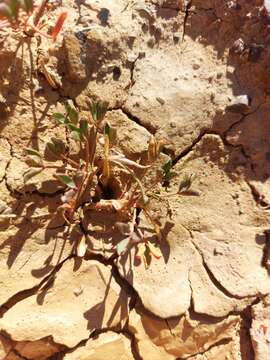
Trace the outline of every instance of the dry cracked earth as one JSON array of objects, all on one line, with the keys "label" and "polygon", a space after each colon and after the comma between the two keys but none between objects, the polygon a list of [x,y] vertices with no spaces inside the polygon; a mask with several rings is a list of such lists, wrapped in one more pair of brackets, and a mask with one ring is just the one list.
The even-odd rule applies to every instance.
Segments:
[{"label": "dry cracked earth", "polygon": [[[43,16],[45,29],[49,29],[62,9],[68,10],[68,18],[55,45],[40,36],[31,37],[6,29],[0,33],[0,177],[1,211],[9,206],[17,217],[11,221],[0,221],[0,358],[7,360],[108,360],[185,360],[262,360],[270,358],[270,152],[269,144],[270,120],[270,22],[266,6],[259,0],[194,0],[190,1],[160,0],[65,0],[50,2],[50,10]],[[36,177],[25,188],[22,176],[25,171],[24,148],[31,147],[42,149],[51,136],[65,137],[63,130],[55,127],[51,114],[62,109],[61,101],[72,98],[82,112],[87,110],[88,97],[108,100],[111,107],[106,117],[118,127],[120,149],[131,158],[138,160],[146,153],[150,134],[167,141],[162,159],[173,159],[175,176],[170,185],[174,190],[184,174],[196,174],[193,196],[173,196],[165,203],[154,201],[151,207],[164,223],[161,246],[163,258],[153,262],[148,270],[134,263],[134,251],[120,259],[112,257],[112,244],[93,234],[87,255],[82,259],[74,256],[73,247],[81,235],[78,231],[67,237],[66,227],[57,217],[49,221],[38,221],[41,215],[54,211],[61,202],[62,189],[49,172]],[[47,81],[39,66],[40,60],[47,53],[46,65],[57,85],[54,89]],[[91,232],[91,222],[85,223],[84,229]]]}]

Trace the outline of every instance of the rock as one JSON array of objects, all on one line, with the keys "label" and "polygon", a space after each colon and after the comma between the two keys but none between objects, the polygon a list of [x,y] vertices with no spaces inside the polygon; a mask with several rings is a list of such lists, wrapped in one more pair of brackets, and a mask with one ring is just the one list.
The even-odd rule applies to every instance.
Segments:
[{"label": "rock", "polygon": [[38,173],[34,176],[28,179],[26,177],[27,172],[29,172],[29,166],[22,160],[14,156],[11,161],[7,170],[7,183],[9,187],[13,191],[19,192],[23,193],[24,191],[31,192],[36,190],[41,193],[46,194],[52,194],[63,188],[63,185],[57,180],[53,176],[56,170],[52,169],[47,169],[46,171],[42,171]]},{"label": "rock", "polygon": [[240,123],[234,126],[227,134],[227,141],[234,146],[242,145],[245,152],[251,161],[254,173],[249,178],[249,182],[252,186],[258,195],[258,200],[263,202],[266,206],[270,204],[270,168],[269,166],[270,162],[268,140],[270,132],[270,124],[268,120],[267,121],[270,108],[269,104],[265,104],[260,106],[258,110],[251,114]]},{"label": "rock", "polygon": [[[62,261],[71,254],[72,248],[72,243],[70,239],[66,239],[64,228],[59,228],[53,229],[47,228],[41,228],[39,221],[31,222],[29,218],[15,225],[11,226],[7,229],[1,225],[0,238],[0,243],[1,255],[0,259],[1,275],[0,304],[2,305],[18,293],[24,290],[33,288],[41,282],[43,278],[49,275],[57,264]],[[78,235],[73,233],[72,241],[76,241]],[[29,212],[31,211],[31,207],[29,207]]]},{"label": "rock", "polygon": [[129,328],[132,333],[134,333],[136,342],[139,350],[140,356],[144,359],[150,358],[154,360],[173,360],[177,358],[186,358],[206,351],[215,344],[226,340],[230,340],[236,337],[240,322],[239,316],[230,316],[223,320],[215,320],[209,321],[203,318],[197,317],[192,318],[187,312],[183,317],[178,317],[172,320],[162,320],[146,314],[133,310],[130,315]]},{"label": "rock", "polygon": [[146,129],[130,119],[120,110],[109,111],[106,116],[106,120],[110,123],[109,124],[117,129],[117,144],[119,147],[127,157],[140,157],[147,152],[148,146],[148,142],[150,138],[150,133]]},{"label": "rock", "polygon": [[265,360],[269,359],[270,355],[270,308],[269,295],[268,298],[256,305],[252,306],[252,326],[250,332],[251,337],[256,360]]},{"label": "rock", "polygon": [[173,9],[178,10],[182,9],[182,8],[184,4],[184,0],[157,0],[157,3],[160,7],[165,8]]},{"label": "rock", "polygon": [[31,342],[24,341],[18,342],[15,346],[16,354],[19,354],[24,359],[26,358],[30,360],[34,360],[38,359],[41,360],[45,360],[51,357],[59,352],[63,347],[60,346],[55,344],[49,339],[41,339],[43,340],[29,341]]},{"label": "rock", "polygon": [[[218,316],[221,317],[226,316],[232,311],[241,311],[247,307],[251,303],[251,298],[237,299],[229,296],[225,294],[213,283],[212,279],[209,278],[209,274],[201,263],[196,266],[193,266],[190,272],[190,280],[192,291],[192,295],[194,310],[197,313],[202,314],[206,314],[214,317]],[[253,299],[255,300],[255,295]]]},{"label": "rock", "polygon": [[65,59],[68,73],[69,81],[77,83],[83,81],[86,79],[86,72],[85,65],[82,61],[82,54],[80,42],[76,36],[73,32],[68,32],[64,34],[63,44],[66,56]]},{"label": "rock", "polygon": [[[189,233],[180,224],[176,223],[172,228],[167,237],[163,242],[164,246],[161,246],[164,257],[158,260],[153,260],[149,269],[146,270],[143,263],[137,266],[132,264],[126,259],[120,259],[117,265],[121,274],[136,290],[145,308],[154,314],[162,318],[165,318],[182,315],[190,307],[191,291],[189,281],[189,275],[190,265],[194,260],[195,252],[189,242]],[[131,252],[131,259],[135,254],[134,248]]]},{"label": "rock", "polygon": [[[165,227],[162,231],[163,235],[160,245],[163,255],[161,259],[152,261],[150,268],[146,271],[142,264],[132,264],[124,258],[117,263],[121,275],[135,288],[145,308],[159,317],[164,318],[181,315],[189,308],[191,299],[196,312],[216,317],[223,317],[234,311],[240,311],[250,304],[261,293],[265,294],[269,292],[270,282],[267,271],[261,264],[266,242],[264,231],[268,224],[267,217],[261,212],[254,208],[254,201],[248,185],[243,181],[238,180],[234,172],[244,160],[239,149],[235,149],[233,153],[225,146],[219,136],[211,135],[205,135],[189,154],[175,165],[173,170],[175,174],[170,183],[169,194],[177,191],[181,180],[185,174],[196,174],[197,178],[191,188],[191,193],[186,196],[169,196],[167,205],[160,199],[155,202],[152,198],[150,205],[150,211]],[[143,226],[146,238],[148,237],[147,226]],[[169,206],[171,214],[170,220],[166,212]],[[161,194],[166,197],[167,192],[161,190]],[[130,253],[133,259],[135,250]],[[199,190],[200,196],[194,196]],[[181,298],[176,294],[182,293]]]},{"label": "rock", "polygon": [[227,106],[227,110],[238,113],[244,113],[250,111],[250,105],[251,101],[248,95],[239,95],[241,96],[237,96],[235,100],[231,104]]},{"label": "rock", "polygon": [[[173,156],[177,156],[193,142],[194,142],[203,131],[208,128],[213,130],[213,118],[218,111],[223,111],[227,105],[230,94],[225,83],[225,79],[217,79],[210,86],[208,78],[210,73],[219,68],[219,60],[216,59],[214,54],[210,57],[206,55],[205,50],[199,43],[190,43],[187,40],[185,53],[190,53],[193,57],[179,56],[177,48],[164,50],[158,49],[150,53],[144,58],[136,62],[133,76],[135,81],[124,108],[132,115],[140,119],[142,125],[153,130],[159,138],[163,138],[171,142],[167,147],[171,152]],[[211,97],[213,92],[222,99],[218,104],[211,104]],[[161,107],[156,98],[162,98],[164,103]],[[196,64],[196,75],[192,64]],[[169,124],[175,123],[173,127]]]},{"label": "rock", "polygon": [[[261,293],[265,294],[269,292],[270,281],[266,269],[260,265],[266,241],[264,230],[267,226],[267,219],[262,212],[257,210],[254,206],[254,201],[248,185],[243,181],[234,176],[236,171],[244,160],[238,150],[231,154],[218,136],[206,135],[193,149],[191,153],[183,160],[186,165],[185,171],[195,173],[201,184],[195,187],[202,193],[200,197],[181,197],[181,201],[171,205],[175,212],[181,215],[181,223],[193,233],[192,240],[195,247],[201,255],[207,269],[217,283],[213,283],[229,297],[242,298],[256,296]],[[183,166],[180,161],[173,170],[180,174]],[[173,179],[172,186],[177,186],[177,180]],[[233,200],[232,193],[238,194]],[[222,194],[221,203],[218,197]]]},{"label": "rock", "polygon": [[233,44],[230,50],[234,53],[236,54],[240,54],[244,51],[246,46],[244,40],[241,38],[240,38],[236,40]]},{"label": "rock", "polygon": [[1,359],[5,359],[5,356],[10,353],[11,350],[13,346],[12,342],[8,339],[2,335],[0,333],[0,357]]},{"label": "rock", "polygon": [[[71,348],[76,346],[81,341],[87,339],[92,331],[112,327],[120,329],[127,319],[128,313],[128,298],[123,289],[121,289],[112,276],[109,266],[105,266],[95,261],[82,261],[78,259],[68,259],[56,274],[54,282],[40,290],[37,295],[31,296],[15,304],[4,316],[0,321],[0,328],[8,333],[13,340],[20,341],[33,342],[46,337],[52,336],[55,343],[67,346]],[[75,296],[74,291],[79,286],[83,287],[83,294],[80,296]]]},{"label": "rock", "polygon": [[114,333],[109,331],[101,335],[94,339],[88,340],[86,344],[80,347],[74,351],[64,356],[64,360],[102,360],[106,359],[115,360],[132,360],[133,358],[131,349],[130,342],[124,335]]}]

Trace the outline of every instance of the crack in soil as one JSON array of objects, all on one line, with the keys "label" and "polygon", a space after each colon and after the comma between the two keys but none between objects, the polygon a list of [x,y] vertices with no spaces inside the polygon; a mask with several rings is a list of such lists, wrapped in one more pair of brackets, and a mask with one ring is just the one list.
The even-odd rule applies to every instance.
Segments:
[{"label": "crack in soil", "polygon": [[250,189],[251,193],[256,204],[260,209],[265,210],[269,210],[270,208],[270,204],[264,201],[263,197],[262,196],[259,191],[255,188],[255,186],[248,181],[246,181],[247,184]]},{"label": "crack in soil", "polygon": [[191,242],[194,247],[200,256],[201,257],[203,266],[209,277],[214,286],[225,295],[230,298],[239,300],[241,299],[250,298],[254,298],[254,296],[239,296],[231,294],[216,278],[212,271],[211,271],[204,258],[203,254],[194,241],[194,237],[192,231],[185,227],[189,232],[191,237]]},{"label": "crack in soil", "polygon": [[231,342],[232,338],[230,337],[231,338],[223,339],[215,343],[210,346],[205,350],[201,352],[197,352],[196,354],[186,357],[182,358],[182,357],[177,358],[176,360],[185,360],[194,358],[198,356],[198,355],[202,355],[206,353],[212,349],[219,346],[229,344]]},{"label": "crack in soil", "polygon": [[188,19],[190,14],[190,10],[192,5],[192,0],[188,0],[186,4],[183,6],[185,6],[184,10],[185,16],[184,14],[183,29],[182,41],[183,43],[185,38],[186,32],[186,27]]},{"label": "crack in soil", "polygon": [[50,274],[43,279],[42,279],[40,283],[36,285],[31,288],[20,291],[17,293],[11,296],[5,303],[0,306],[0,318],[3,317],[6,312],[15,305],[19,302],[31,296],[38,294],[38,292],[46,287],[47,284],[51,282],[56,274],[61,268],[65,262],[73,257],[74,257],[74,255],[70,255],[65,259],[54,267],[54,268],[50,273]]}]

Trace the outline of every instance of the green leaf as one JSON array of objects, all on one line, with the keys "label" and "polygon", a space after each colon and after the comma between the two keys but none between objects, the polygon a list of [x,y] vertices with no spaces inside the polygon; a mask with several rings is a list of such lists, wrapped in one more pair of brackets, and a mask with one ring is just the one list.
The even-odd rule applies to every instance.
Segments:
[{"label": "green leaf", "polygon": [[112,145],[116,143],[117,137],[117,129],[113,127],[111,127],[107,122],[104,127],[104,135],[107,135],[109,138],[111,146]]},{"label": "green leaf", "polygon": [[109,138],[110,132],[110,127],[108,123],[106,123],[106,125],[104,127],[104,135],[107,135]]},{"label": "green leaf", "polygon": [[188,191],[190,188],[195,178],[194,174],[190,174],[192,175],[185,175],[183,179],[181,181],[179,185],[178,192],[179,193],[180,193],[184,191]]},{"label": "green leaf", "polygon": [[71,130],[71,136],[77,141],[81,141],[83,137],[82,134],[81,129],[73,124],[71,123],[70,123],[67,125],[70,130]]},{"label": "green leaf", "polygon": [[33,11],[33,0],[20,0],[19,2],[22,8],[28,13]]},{"label": "green leaf", "polygon": [[8,5],[4,3],[1,3],[0,6],[0,14],[5,17],[11,21],[13,17],[12,12],[12,11]]},{"label": "green leaf", "polygon": [[43,162],[41,158],[42,157],[40,157],[36,155],[28,155],[25,161],[29,166],[36,167],[43,167]]},{"label": "green leaf", "polygon": [[34,149],[28,148],[25,150],[28,155],[32,155],[37,156],[41,158],[42,157],[40,153],[36,150]]},{"label": "green leaf", "polygon": [[68,118],[63,114],[61,113],[55,113],[52,115],[55,120],[61,124],[68,124],[69,122]]},{"label": "green leaf", "polygon": [[77,124],[79,119],[79,115],[74,105],[72,100],[67,100],[65,104],[66,112],[67,110],[67,115],[71,122],[75,124]]},{"label": "green leaf", "polygon": [[98,101],[90,104],[90,111],[92,115],[92,117],[94,121],[99,123],[100,122],[104,119],[109,103],[104,101]]},{"label": "green leaf", "polygon": [[80,132],[83,137],[87,137],[88,135],[88,121],[86,120],[81,120],[80,123]]},{"label": "green leaf", "polygon": [[146,246],[144,255],[145,259],[145,262],[147,266],[147,268],[150,267],[152,259],[151,253],[149,247]]},{"label": "green leaf", "polygon": [[23,177],[24,179],[24,183],[26,183],[32,178],[40,173],[43,169],[41,168],[30,168],[24,173]]},{"label": "green leaf", "polygon": [[171,180],[172,176],[172,171],[171,173],[172,165],[172,160],[170,160],[162,166],[164,180],[165,182],[169,182]]},{"label": "green leaf", "polygon": [[80,132],[76,131],[72,131],[71,134],[72,138],[76,141],[81,141],[82,139],[81,140],[81,136]]},{"label": "green leaf", "polygon": [[70,188],[75,189],[76,189],[76,185],[72,178],[65,174],[57,174],[56,176],[59,180]]},{"label": "green leaf", "polygon": [[18,16],[19,8],[19,2],[16,0],[11,0],[8,4],[9,10],[12,20],[17,20]]},{"label": "green leaf", "polygon": [[51,142],[47,143],[47,147],[51,153],[52,153],[57,156],[58,156],[64,153],[66,149],[65,143],[60,139],[55,138],[51,138]]},{"label": "green leaf", "polygon": [[116,247],[117,254],[119,255],[123,254],[126,250],[130,242],[130,238],[128,238],[130,237],[126,238],[119,242]]}]

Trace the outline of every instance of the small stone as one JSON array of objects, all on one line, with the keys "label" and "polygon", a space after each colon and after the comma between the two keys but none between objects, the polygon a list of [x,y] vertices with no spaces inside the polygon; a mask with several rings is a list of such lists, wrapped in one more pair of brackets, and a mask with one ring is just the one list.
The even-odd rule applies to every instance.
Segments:
[{"label": "small stone", "polygon": [[80,296],[83,292],[83,289],[80,287],[78,287],[74,289],[73,292],[76,296]]},{"label": "small stone", "polygon": [[165,103],[165,100],[159,97],[156,97],[156,100],[162,105],[166,104]]},{"label": "small stone", "polygon": [[174,43],[178,43],[180,40],[182,36],[183,35],[179,32],[177,32],[173,34],[173,37]]},{"label": "small stone", "polygon": [[240,38],[236,40],[231,48],[231,52],[235,53],[236,54],[240,54],[245,50],[245,46],[246,47],[244,42],[242,38]]},{"label": "small stone", "polygon": [[249,111],[250,109],[251,100],[249,96],[247,95],[239,95],[241,96],[237,96],[233,102],[233,103],[228,106],[227,105],[227,110],[231,112],[237,113],[241,113]]},{"label": "small stone", "polygon": [[194,70],[198,70],[200,68],[200,64],[196,63],[195,62],[192,66]]}]

